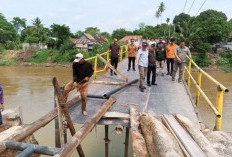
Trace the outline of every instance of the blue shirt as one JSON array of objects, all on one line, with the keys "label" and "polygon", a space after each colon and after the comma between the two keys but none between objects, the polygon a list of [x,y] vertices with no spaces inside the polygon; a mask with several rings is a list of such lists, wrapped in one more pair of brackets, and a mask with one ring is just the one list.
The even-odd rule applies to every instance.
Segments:
[{"label": "blue shirt", "polygon": [[139,49],[137,53],[137,57],[139,58],[138,63],[138,65],[144,67],[148,67],[148,50],[145,50]]}]

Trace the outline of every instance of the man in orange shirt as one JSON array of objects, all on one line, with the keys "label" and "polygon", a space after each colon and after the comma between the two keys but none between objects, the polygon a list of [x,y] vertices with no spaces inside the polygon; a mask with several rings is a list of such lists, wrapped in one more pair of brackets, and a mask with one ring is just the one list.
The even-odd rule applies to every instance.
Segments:
[{"label": "man in orange shirt", "polygon": [[128,50],[127,48],[128,54],[128,70],[126,71],[129,71],[131,67],[131,61],[133,65],[133,70],[136,71],[135,68],[135,60],[137,52],[137,48],[134,43],[134,39],[132,39],[130,40],[131,44],[129,45],[128,46]]},{"label": "man in orange shirt", "polygon": [[[167,66],[167,71],[168,71],[167,75],[172,75],[173,71],[173,68],[175,56],[174,51],[176,47],[175,42],[175,38],[171,38],[170,40],[170,44],[166,47],[166,52]],[[171,66],[171,72],[170,69],[170,64]]]}]

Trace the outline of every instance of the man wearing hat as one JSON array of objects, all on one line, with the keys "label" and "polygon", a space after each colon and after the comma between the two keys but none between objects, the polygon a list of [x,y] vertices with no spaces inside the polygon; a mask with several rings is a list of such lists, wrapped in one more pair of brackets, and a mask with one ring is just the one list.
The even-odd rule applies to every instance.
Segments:
[{"label": "man wearing hat", "polygon": [[67,101],[68,93],[75,88],[80,91],[80,93],[82,101],[82,114],[86,116],[88,114],[86,111],[87,96],[88,88],[88,84],[89,80],[92,75],[94,71],[91,63],[88,62],[84,60],[83,56],[81,53],[77,53],[79,54],[76,54],[75,59],[73,62],[72,68],[73,70],[73,81],[70,81],[64,88],[63,96],[65,100],[66,101]]},{"label": "man wearing hat", "polygon": [[140,83],[139,87],[141,92],[144,92],[144,89],[146,89],[146,87],[144,87],[144,81],[147,74],[148,60],[148,49],[147,51],[148,44],[147,42],[143,42],[142,45],[142,49],[139,49],[137,55],[136,60],[136,64],[138,64],[138,66],[140,77]]}]

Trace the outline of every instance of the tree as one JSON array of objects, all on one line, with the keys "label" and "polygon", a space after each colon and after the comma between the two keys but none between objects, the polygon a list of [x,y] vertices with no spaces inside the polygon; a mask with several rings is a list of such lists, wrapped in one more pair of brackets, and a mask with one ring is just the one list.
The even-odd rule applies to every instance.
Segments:
[{"label": "tree", "polygon": [[155,16],[157,20],[157,24],[158,26],[158,21],[161,15],[160,11],[158,9],[155,14]]},{"label": "tree", "polygon": [[162,15],[165,10],[165,6],[163,2],[161,2],[159,8],[158,9],[160,13],[161,21],[161,25],[162,23]]},{"label": "tree", "polygon": [[84,32],[87,33],[91,35],[96,39],[100,34],[100,29],[99,29],[96,27],[87,27]]},{"label": "tree", "polygon": [[78,31],[71,37],[77,38],[81,36],[84,32],[79,30],[80,31]]},{"label": "tree", "polygon": [[4,15],[0,13],[0,43],[6,43],[6,41],[15,41],[16,37],[16,33],[17,34],[15,30],[13,25],[5,19]]},{"label": "tree", "polygon": [[23,30],[21,29],[25,29],[26,27],[26,19],[24,18],[16,17],[15,16],[11,22],[13,25],[15,29],[18,34]]},{"label": "tree", "polygon": [[225,21],[227,21],[227,16],[222,12],[221,12],[214,10],[208,9],[210,10],[208,10],[201,12],[199,16],[197,16],[197,19],[202,22],[207,20],[211,18],[220,18]]},{"label": "tree", "polygon": [[37,16],[33,21],[32,19],[32,23],[35,28],[38,35],[40,35],[41,31],[42,33],[43,26],[42,22]]},{"label": "tree", "polygon": [[168,27],[169,28],[167,28],[169,33],[168,36],[169,38],[170,36],[170,27],[169,26],[170,18],[167,18],[166,20]]},{"label": "tree", "polygon": [[145,23],[144,22],[140,22],[142,23],[139,23],[139,29],[142,31],[144,31],[145,27]]},{"label": "tree", "polygon": [[101,35],[105,37],[109,40],[113,38],[112,37],[108,32],[102,32]]},{"label": "tree", "polygon": [[69,26],[56,24],[52,24],[54,25],[51,25],[51,28],[52,36],[57,38],[56,43],[57,48],[60,48],[61,44],[64,44],[64,41],[69,38],[71,34]]},{"label": "tree", "polygon": [[173,24],[176,26],[176,30],[174,31],[179,32],[180,32],[180,31],[177,26],[180,25],[178,26],[183,27],[183,23],[189,21],[191,18],[191,16],[187,14],[183,13],[180,14],[175,16],[173,20]]},{"label": "tree", "polygon": [[134,34],[130,31],[125,30],[124,28],[122,28],[114,30],[112,34],[112,38],[117,38],[119,40],[122,38],[127,35],[131,35]]}]

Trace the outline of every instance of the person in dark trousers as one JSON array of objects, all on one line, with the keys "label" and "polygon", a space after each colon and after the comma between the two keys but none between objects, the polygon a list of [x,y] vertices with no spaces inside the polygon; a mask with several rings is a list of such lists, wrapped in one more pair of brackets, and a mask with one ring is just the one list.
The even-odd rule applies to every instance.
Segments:
[{"label": "person in dark trousers", "polygon": [[4,104],[3,106],[4,102],[4,98],[3,89],[1,83],[0,84],[0,104],[1,102],[0,111],[0,124],[1,126],[3,124],[2,117],[1,111],[2,113],[4,109]]},{"label": "person in dark trousers", "polygon": [[[148,65],[147,80],[147,85],[149,86],[154,85],[158,85],[154,82],[156,82],[156,64],[155,49],[156,45],[157,44],[153,43],[150,48],[149,50],[148,57]],[[152,72],[152,81],[150,85],[150,76]]]},{"label": "person in dark trousers", "polygon": [[67,101],[68,93],[72,90],[76,88],[77,88],[77,91],[81,91],[80,92],[82,103],[82,113],[85,117],[88,113],[86,111],[87,98],[88,90],[88,83],[90,78],[93,74],[94,70],[93,69],[92,64],[84,60],[83,56],[81,53],[77,53],[75,59],[73,62],[72,71],[73,69],[73,80],[68,83],[64,88],[63,96],[65,100],[66,101]]},{"label": "person in dark trousers", "polygon": [[166,58],[166,50],[163,46],[163,42],[160,42],[158,48],[156,48],[156,75],[158,76],[160,69],[161,67],[162,69],[162,76],[164,76],[164,65]]},{"label": "person in dark trousers", "polygon": [[[108,52],[107,50],[108,54],[110,52],[111,65],[114,66],[115,69],[117,69],[119,54],[120,50],[120,46],[117,44],[117,40],[115,37],[114,42],[114,43],[110,45]],[[110,70],[111,76],[113,76],[113,70],[112,69]],[[114,74],[117,75],[115,72]]]},{"label": "person in dark trousers", "polygon": [[131,67],[131,61],[133,65],[133,70],[136,71],[135,68],[135,61],[137,50],[137,48],[135,44],[134,43],[134,39],[131,39],[130,42],[131,42],[128,46],[127,53],[128,51],[128,70],[126,71],[129,71]]},{"label": "person in dark trousers", "polygon": [[[166,47],[166,51],[167,67],[167,71],[168,71],[167,75],[172,75],[173,71],[173,68],[175,56],[175,52],[174,52],[176,47],[177,47],[175,44],[175,38],[171,38],[170,41],[169,45]],[[170,68],[171,65],[171,70]]]}]

